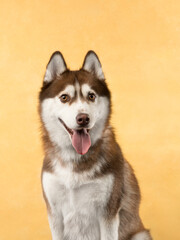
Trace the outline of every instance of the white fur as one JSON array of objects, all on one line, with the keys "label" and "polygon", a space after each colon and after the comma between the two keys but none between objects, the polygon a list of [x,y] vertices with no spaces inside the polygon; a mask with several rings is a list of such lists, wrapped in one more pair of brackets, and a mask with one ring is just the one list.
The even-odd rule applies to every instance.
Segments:
[{"label": "white fur", "polygon": [[[49,220],[53,238],[53,240],[61,239],[66,240],[76,239],[81,240],[95,240],[100,239],[100,232],[102,232],[108,236],[107,231],[109,232],[109,237],[101,238],[103,240],[117,240],[117,238],[110,238],[110,235],[115,237],[118,227],[115,229],[118,224],[118,220],[108,228],[100,222],[105,222],[102,217],[103,215],[103,207],[106,205],[111,193],[114,180],[113,175],[107,175],[103,177],[94,179],[91,178],[95,170],[92,170],[90,174],[88,171],[81,174],[72,172],[71,167],[63,167],[55,160],[56,164],[54,173],[43,172],[42,182],[44,191],[50,206]],[[100,161],[102,165],[104,161]],[[111,234],[115,232],[115,235]],[[99,169],[101,168],[99,164]],[[96,170],[98,170],[97,166]],[[64,236],[64,238],[60,237]]]},{"label": "white fur", "polygon": [[[71,98],[73,98],[75,94],[75,86],[71,85],[67,85],[67,86],[64,90],[59,93],[58,97],[59,97],[64,94],[68,94]],[[62,106],[64,105],[63,103]]]},{"label": "white fur", "polygon": [[59,240],[63,239],[63,232],[64,228],[63,225],[63,218],[60,210],[58,213],[57,209],[52,208],[52,212],[48,214],[48,219],[51,231],[52,237],[53,240]]},{"label": "white fur", "polygon": [[49,83],[47,82],[51,82],[52,78],[52,75],[50,70],[48,68],[45,73],[44,80],[44,82]]},{"label": "white fur", "polygon": [[134,235],[131,240],[151,240],[149,233],[147,231],[143,231],[141,232],[140,232]]},{"label": "white fur", "polygon": [[90,86],[87,84],[83,84],[81,89],[82,91],[82,93],[85,97],[88,93],[89,92],[96,94],[94,90],[92,90]]},{"label": "white fur", "polygon": [[119,218],[119,214],[117,214],[117,216],[115,218],[110,221],[105,221],[107,220],[102,218],[100,222],[101,238],[101,240],[118,240],[119,238],[118,231],[120,219]]},{"label": "white fur", "polygon": [[[76,91],[79,95],[80,87],[76,82],[75,86],[71,85],[66,86],[66,88],[56,96],[52,98],[45,99],[42,103],[42,119],[51,139],[51,141],[55,143],[61,150],[61,156],[64,161],[77,160],[81,157],[79,156],[72,146],[71,138],[69,134],[64,127],[57,118],[61,118],[69,128],[74,129],[78,128],[76,121],[76,116],[80,113],[84,113],[88,114],[90,118],[90,122],[89,126],[90,130],[89,132],[91,140],[91,144],[94,145],[99,138],[101,137],[105,122],[107,118],[109,109],[109,103],[108,98],[96,95],[95,102],[91,102],[87,103],[86,101],[82,101],[78,94],[77,100],[70,105],[67,103],[62,103],[59,98],[60,95],[65,93],[73,97]],[[94,92],[87,84],[83,84],[81,89],[84,96],[86,98],[89,91]]]},{"label": "white fur", "polygon": [[94,71],[96,72],[94,72],[99,79],[104,79],[104,76],[101,65],[98,59],[94,53],[92,52],[86,56],[85,62],[83,68],[85,70],[90,72]]}]

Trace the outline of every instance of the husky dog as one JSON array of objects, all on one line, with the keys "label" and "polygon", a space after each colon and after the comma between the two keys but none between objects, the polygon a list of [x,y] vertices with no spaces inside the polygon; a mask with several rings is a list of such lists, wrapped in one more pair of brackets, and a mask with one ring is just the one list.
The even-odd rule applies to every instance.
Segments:
[{"label": "husky dog", "polygon": [[86,56],[83,65],[81,69],[77,71],[70,71],[67,67],[64,58],[60,52],[55,52],[51,57],[46,69],[42,88],[39,97],[40,102],[39,109],[42,125],[43,140],[45,155],[42,171],[42,185],[44,198],[47,206],[48,217],[53,240],[152,240],[148,230],[146,230],[139,216],[140,193],[138,184],[132,168],[124,158],[120,148],[117,142],[112,128],[110,124],[111,106],[111,95],[106,83],[100,62],[95,52],[89,51]]}]

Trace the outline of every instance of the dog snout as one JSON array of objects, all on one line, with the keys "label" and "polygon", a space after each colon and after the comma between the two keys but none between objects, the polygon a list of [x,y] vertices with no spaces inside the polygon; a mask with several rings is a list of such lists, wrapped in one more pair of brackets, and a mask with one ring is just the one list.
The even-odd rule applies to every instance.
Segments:
[{"label": "dog snout", "polygon": [[77,124],[80,126],[84,127],[88,125],[90,121],[90,118],[88,114],[81,113],[77,115],[76,120]]}]

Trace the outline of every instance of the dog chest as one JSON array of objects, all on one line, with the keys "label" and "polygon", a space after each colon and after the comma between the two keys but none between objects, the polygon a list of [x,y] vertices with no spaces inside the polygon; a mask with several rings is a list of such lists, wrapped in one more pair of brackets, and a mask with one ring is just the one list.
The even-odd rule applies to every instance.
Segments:
[{"label": "dog chest", "polygon": [[87,173],[74,173],[69,169],[59,169],[54,173],[50,173],[44,172],[42,180],[43,186],[44,191],[49,204],[52,209],[57,212],[61,211],[63,215],[64,219],[72,218],[80,214],[87,217],[90,216],[96,218],[99,213],[103,208],[106,204],[109,198],[112,191],[113,179],[112,175],[108,175],[97,178],[92,179]]}]

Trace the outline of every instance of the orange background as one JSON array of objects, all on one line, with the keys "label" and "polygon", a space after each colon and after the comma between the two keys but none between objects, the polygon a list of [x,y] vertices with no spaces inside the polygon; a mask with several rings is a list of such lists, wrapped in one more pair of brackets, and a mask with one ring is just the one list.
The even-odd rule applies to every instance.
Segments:
[{"label": "orange background", "polygon": [[87,51],[92,48],[99,56],[110,88],[113,94],[113,114],[112,123],[115,128],[125,156],[133,166],[139,181],[142,193],[142,201],[140,212],[146,226],[150,229],[155,240],[179,240],[180,210],[180,65],[180,2],[176,0],[172,1],[166,0],[132,0],[101,1],[95,0],[78,1],[52,0],[10,1],[0,0],[0,7],[0,165],[0,240],[47,240],[51,238],[44,201],[42,197],[40,181],[40,174],[43,155],[40,138],[39,121],[37,111],[38,95],[46,65],[52,52],[56,50],[62,51],[68,65],[72,69],[79,68]]}]

